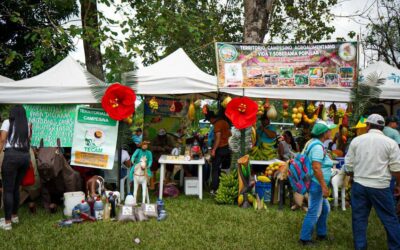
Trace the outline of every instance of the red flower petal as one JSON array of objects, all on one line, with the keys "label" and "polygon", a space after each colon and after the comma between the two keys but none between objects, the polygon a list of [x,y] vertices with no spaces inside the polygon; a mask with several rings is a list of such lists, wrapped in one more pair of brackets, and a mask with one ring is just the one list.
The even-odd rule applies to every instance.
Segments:
[{"label": "red flower petal", "polygon": [[[225,114],[232,122],[234,126],[238,129],[243,129],[252,126],[257,120],[257,118],[258,104],[254,101],[249,98],[245,97],[240,97],[242,98],[235,98],[230,101],[227,105],[226,107]],[[239,110],[243,110],[243,106],[245,106],[244,112],[239,111]]]},{"label": "red flower petal", "polygon": [[122,120],[128,117],[134,113],[135,109],[135,104],[136,96],[134,91],[130,88],[126,86],[122,85],[118,83],[115,83],[108,87],[102,99],[102,107],[112,119],[117,120]]}]

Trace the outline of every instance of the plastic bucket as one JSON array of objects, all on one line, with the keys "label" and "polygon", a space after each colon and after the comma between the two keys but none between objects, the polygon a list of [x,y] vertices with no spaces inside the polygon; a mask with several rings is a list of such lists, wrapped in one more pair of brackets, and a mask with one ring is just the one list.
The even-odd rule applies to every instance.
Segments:
[{"label": "plastic bucket", "polygon": [[68,192],[64,193],[64,211],[63,211],[65,216],[72,216],[72,211],[74,207],[82,202],[82,200],[85,200],[85,195],[83,192],[79,191],[80,192]]},{"label": "plastic bucket", "polygon": [[271,186],[272,188],[271,182],[263,182],[257,181],[255,185],[255,191],[258,195],[260,199],[264,199],[264,202],[270,202],[271,200]]},{"label": "plastic bucket", "polygon": [[345,158],[343,157],[336,157],[336,158],[335,160],[339,162],[336,164],[336,168],[339,169],[340,169],[344,166],[345,160]]}]

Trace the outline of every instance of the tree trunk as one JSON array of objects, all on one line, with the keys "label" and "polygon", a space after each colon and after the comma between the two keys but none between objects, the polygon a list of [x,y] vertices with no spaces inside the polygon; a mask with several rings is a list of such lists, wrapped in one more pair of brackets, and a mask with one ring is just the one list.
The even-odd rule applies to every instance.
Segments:
[{"label": "tree trunk", "polygon": [[88,71],[101,80],[104,80],[103,68],[102,57],[100,47],[100,43],[95,40],[99,39],[97,36],[99,29],[97,2],[96,0],[80,0],[81,6],[81,16],[83,32],[83,40],[85,56],[86,66]]},{"label": "tree trunk", "polygon": [[245,0],[244,3],[245,18],[244,23],[244,43],[263,43],[265,35],[267,34],[268,30],[269,23],[272,15],[274,0]]}]

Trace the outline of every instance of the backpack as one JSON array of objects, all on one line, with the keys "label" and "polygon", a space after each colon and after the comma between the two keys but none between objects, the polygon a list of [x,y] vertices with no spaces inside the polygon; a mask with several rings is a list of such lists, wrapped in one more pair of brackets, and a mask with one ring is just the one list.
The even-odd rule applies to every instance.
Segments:
[{"label": "backpack", "polygon": [[[305,150],[301,154],[297,154],[295,158],[294,158],[289,161],[288,176],[289,181],[294,191],[300,194],[304,195],[309,190],[313,173],[312,164],[308,156],[308,154],[313,147],[317,145],[321,145],[324,150],[324,146],[319,142],[313,142],[308,145],[306,145]],[[325,157],[325,152],[324,155]]]}]

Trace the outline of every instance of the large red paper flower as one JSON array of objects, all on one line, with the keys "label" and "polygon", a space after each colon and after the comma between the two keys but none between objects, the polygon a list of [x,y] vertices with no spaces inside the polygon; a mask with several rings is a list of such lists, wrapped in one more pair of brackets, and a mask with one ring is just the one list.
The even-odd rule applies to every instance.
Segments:
[{"label": "large red paper flower", "polygon": [[225,114],[232,122],[234,126],[238,129],[243,129],[252,126],[257,120],[258,104],[254,101],[249,98],[245,97],[241,97],[239,98],[234,98],[228,103],[226,107]]},{"label": "large red paper flower", "polygon": [[102,99],[102,107],[112,119],[117,120],[122,120],[128,117],[133,114],[135,110],[135,106],[136,96],[134,91],[130,88],[119,83],[115,83],[108,87]]}]

